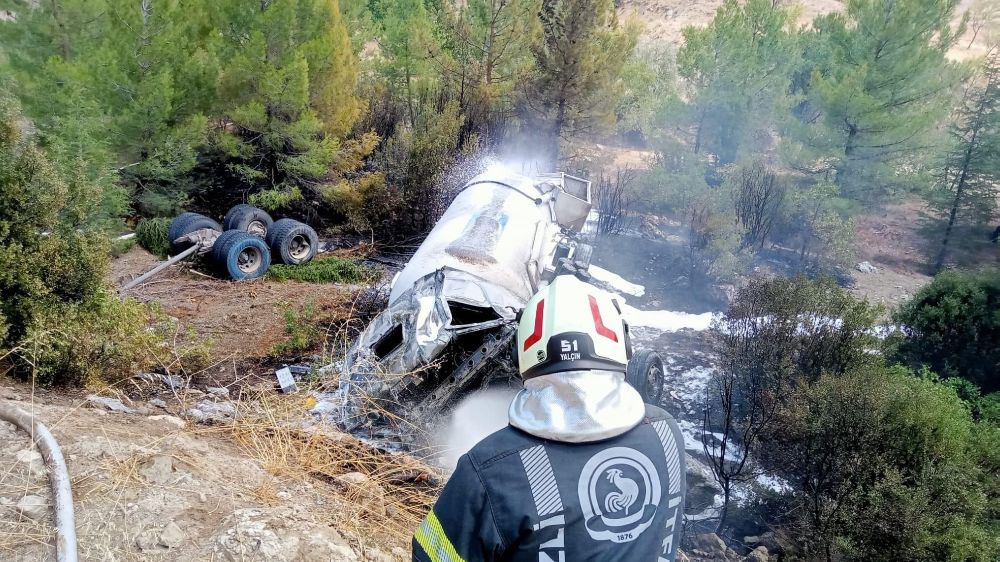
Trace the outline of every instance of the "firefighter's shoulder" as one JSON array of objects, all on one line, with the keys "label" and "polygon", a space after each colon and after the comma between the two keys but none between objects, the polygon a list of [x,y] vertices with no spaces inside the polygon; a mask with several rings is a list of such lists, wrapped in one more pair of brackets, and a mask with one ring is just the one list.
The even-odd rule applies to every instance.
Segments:
[{"label": "firefighter's shoulder", "polygon": [[483,469],[513,455],[517,455],[523,450],[539,445],[545,441],[508,425],[501,429],[489,435],[477,443],[466,455],[474,466],[478,469]]},{"label": "firefighter's shoulder", "polygon": [[671,414],[665,410],[657,406],[649,404],[645,404],[645,415],[641,423],[653,423],[664,420],[672,422],[675,421]]}]

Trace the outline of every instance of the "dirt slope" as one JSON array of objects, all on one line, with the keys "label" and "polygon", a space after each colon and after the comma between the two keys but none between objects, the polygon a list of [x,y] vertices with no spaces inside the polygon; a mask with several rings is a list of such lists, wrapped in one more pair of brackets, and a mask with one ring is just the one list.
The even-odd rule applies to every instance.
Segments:
[{"label": "dirt slope", "polygon": [[[703,26],[708,24],[714,16],[717,9],[723,4],[723,0],[623,0],[619,7],[619,14],[624,17],[636,17],[643,25],[641,41],[646,44],[670,44],[676,47],[682,43],[681,31],[687,26]],[[807,0],[800,3],[800,23],[804,24],[810,21],[817,15],[842,10],[844,5],[838,0]]]},{"label": "dirt slope", "polygon": [[[207,560],[386,561],[408,559],[408,535],[399,529],[379,534],[389,510],[400,509],[375,480],[339,464],[322,469],[291,453],[287,442],[265,437],[281,434],[279,424],[256,431],[277,412],[304,411],[301,397],[279,397],[280,405],[236,406],[239,420],[204,426],[180,419],[194,400],[233,404],[224,398],[177,396],[161,389],[152,402],[124,399],[132,413],[112,412],[89,403],[84,396],[39,391],[33,395],[30,387],[0,379],[0,400],[33,412],[49,426],[63,448],[72,478],[81,560]],[[45,471],[25,434],[0,421],[0,560],[45,561],[53,557],[51,521],[46,504],[50,496]],[[327,443],[345,442],[344,447],[362,447],[349,437],[330,432]],[[38,515],[27,504],[35,497],[41,503]],[[410,526],[412,517],[400,519]]]},{"label": "dirt slope", "polygon": [[[668,44],[678,47],[682,44],[682,29],[688,25],[698,26],[707,25],[712,19],[717,9],[723,4],[723,0],[621,0],[619,8],[620,17],[636,17],[643,24],[643,32],[639,41],[644,44]],[[996,41],[999,30],[981,32],[970,46],[974,32],[968,28],[948,55],[955,60],[966,60],[984,55],[991,41]],[[839,0],[803,0],[793,4],[799,7],[799,24],[806,25],[819,15],[844,10],[844,4]],[[955,23],[956,27],[963,13],[973,6],[974,0],[961,0]]]},{"label": "dirt slope", "polygon": [[[274,366],[282,362],[274,356],[275,346],[287,338],[285,314],[301,315],[306,308],[311,308],[314,322],[332,322],[347,315],[359,287],[341,285],[259,280],[245,283],[220,280],[204,275],[187,263],[166,270],[126,294],[143,302],[157,304],[165,314],[177,319],[183,336],[191,335],[209,347],[212,368],[199,374],[195,382],[212,386],[226,386],[241,378],[251,382],[257,376],[271,377]],[[159,263],[155,256],[136,246],[112,263],[111,283],[120,286]]]}]

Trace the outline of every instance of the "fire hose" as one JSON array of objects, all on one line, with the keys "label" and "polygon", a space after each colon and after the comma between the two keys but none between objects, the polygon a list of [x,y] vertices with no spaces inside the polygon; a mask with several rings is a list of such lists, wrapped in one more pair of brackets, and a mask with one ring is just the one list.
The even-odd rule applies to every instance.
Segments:
[{"label": "fire hose", "polygon": [[58,562],[77,562],[77,544],[71,484],[66,464],[58,444],[48,428],[25,411],[6,403],[0,403],[0,419],[11,423],[31,435],[33,441],[39,449],[46,465],[54,500],[54,507],[56,538],[56,553]]}]

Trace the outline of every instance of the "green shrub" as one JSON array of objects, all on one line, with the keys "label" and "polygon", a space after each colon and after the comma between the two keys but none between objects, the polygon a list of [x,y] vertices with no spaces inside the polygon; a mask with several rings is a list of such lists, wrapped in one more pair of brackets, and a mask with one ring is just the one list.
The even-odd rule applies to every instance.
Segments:
[{"label": "green shrub", "polygon": [[954,389],[959,397],[966,402],[972,415],[976,420],[989,422],[1000,425],[1000,391],[984,395],[976,384],[964,378],[952,377],[943,380],[944,384]]},{"label": "green shrub", "polygon": [[156,218],[145,218],[139,221],[136,227],[136,239],[141,246],[151,253],[164,260],[170,253],[170,241],[168,238],[168,231],[171,221],[169,218],[158,217]]},{"label": "green shrub", "polygon": [[79,303],[91,297],[101,288],[108,261],[108,242],[105,233],[93,230],[88,223],[91,201],[98,197],[100,187],[82,181],[71,186],[60,174],[44,153],[23,136],[17,124],[19,118],[16,109],[0,97],[0,229],[0,307],[0,315],[6,319],[6,336],[0,343],[0,349],[13,347],[25,337],[39,315],[65,305]]},{"label": "green shrub", "polygon": [[723,362],[747,373],[761,370],[790,386],[800,382],[811,383],[825,373],[837,375],[872,364],[880,364],[883,358],[877,353],[882,342],[873,333],[877,322],[884,312],[882,308],[858,299],[827,276],[815,280],[799,276],[794,278],[753,278],[737,291],[725,316],[716,321],[712,328],[714,347]]},{"label": "green shrub", "polygon": [[355,261],[334,256],[320,258],[303,265],[286,265],[282,264],[272,265],[267,273],[269,277],[278,281],[296,281],[318,283],[360,283],[370,280],[374,275],[373,270],[360,265]]},{"label": "green shrub", "polygon": [[21,133],[17,108],[0,97],[0,265],[0,356],[6,356],[15,375],[34,378],[41,383],[80,383],[96,378],[108,380],[130,375],[152,363],[163,339],[149,330],[150,312],[146,306],[131,300],[123,302],[108,288],[105,278],[110,248],[108,233],[94,225],[106,223],[100,206],[102,186],[88,182],[83,174],[75,174],[69,182],[43,151]]},{"label": "green shrub", "polygon": [[55,307],[46,310],[37,316],[27,335],[13,351],[12,356],[29,368],[25,371],[39,384],[69,384],[116,383],[153,368],[172,374],[190,374],[208,366],[209,345],[192,334],[181,333],[177,321],[161,313],[155,308],[130,298],[122,300],[111,290],[101,289],[91,298],[77,304]]},{"label": "green shrub", "polygon": [[794,544],[791,559],[930,561],[934,560],[993,561],[1000,552],[996,522],[988,506],[996,499],[995,462],[1000,444],[988,430],[993,426],[976,424],[953,389],[932,378],[920,378],[904,368],[869,366],[839,375],[824,374],[812,384],[800,386],[786,393],[756,457],[796,489],[785,501],[783,520],[772,522],[787,530]]},{"label": "green shrub", "polygon": [[936,276],[932,283],[922,289],[897,312],[897,321],[905,326],[906,338],[900,349],[903,359],[915,364],[928,364],[933,371],[947,377],[963,377],[977,384],[986,392],[1000,391],[1000,271],[971,273],[947,271]]},{"label": "green shrub", "polygon": [[248,199],[249,203],[262,209],[269,212],[274,212],[290,205],[303,199],[302,191],[297,187],[292,187],[288,189],[270,189],[251,194]]},{"label": "green shrub", "polygon": [[399,126],[375,159],[380,169],[384,171],[384,184],[381,177],[371,179],[361,201],[361,212],[353,214],[362,217],[361,223],[380,237],[386,239],[398,239],[429,231],[447,204],[445,193],[446,176],[450,173],[461,174],[461,170],[452,170],[464,118],[455,103],[448,103],[441,112],[427,111],[421,113],[413,127]]},{"label": "green shrub", "polygon": [[271,354],[278,357],[285,356],[306,350],[316,344],[322,339],[323,333],[317,326],[317,312],[314,304],[310,302],[305,304],[299,312],[286,303],[281,303],[282,313],[285,324],[285,340],[275,344]]},{"label": "green shrub", "polygon": [[148,329],[152,318],[150,310],[147,306],[132,299],[121,300],[109,290],[100,290],[97,294],[78,304],[50,307],[39,313],[16,353],[20,359],[31,365],[31,375],[40,384],[63,383],[79,384],[99,381],[116,382],[147,369],[155,363],[157,349],[163,341],[157,332]]}]

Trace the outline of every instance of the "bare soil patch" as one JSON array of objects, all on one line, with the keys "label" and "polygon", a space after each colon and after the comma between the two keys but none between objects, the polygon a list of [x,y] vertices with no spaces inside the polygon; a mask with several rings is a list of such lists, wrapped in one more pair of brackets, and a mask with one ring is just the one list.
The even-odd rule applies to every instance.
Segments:
[{"label": "bare soil patch", "polygon": [[[859,218],[856,242],[857,261],[868,261],[879,269],[876,273],[867,274],[854,270],[852,274],[855,281],[854,292],[872,301],[888,305],[898,304],[908,299],[921,287],[930,282],[933,276],[933,267],[940,249],[947,217],[918,199],[893,204]],[[945,267],[957,267],[963,269],[977,269],[1000,266],[1000,248],[988,241],[992,225],[969,225],[961,223],[954,229],[945,261]]]},{"label": "bare soil patch", "polygon": [[[240,379],[252,380],[255,375],[269,375],[270,367],[282,361],[274,355],[275,346],[287,338],[285,313],[289,311],[300,316],[307,307],[311,309],[313,322],[320,325],[332,323],[349,315],[352,301],[360,287],[343,285],[261,280],[238,282],[217,279],[199,272],[197,264],[180,264],[162,272],[147,282],[129,291],[128,295],[146,303],[156,303],[165,314],[177,319],[182,330],[181,337],[192,337],[209,344],[212,368],[200,375],[201,383],[217,386],[226,386]],[[159,259],[137,246],[112,263],[111,281],[119,287],[156,265]]]},{"label": "bare soil patch", "polygon": [[873,302],[891,306],[901,303],[931,280],[929,249],[922,227],[931,217],[931,211],[921,201],[910,201],[889,205],[883,210],[863,216],[858,221],[856,237],[857,262],[868,261],[879,270],[875,273],[864,273],[856,270],[852,271],[854,282],[853,292]]},{"label": "bare soil patch", "polygon": [[[723,5],[723,0],[696,0],[692,1],[674,0],[622,0],[619,7],[619,14],[623,17],[635,17],[644,25],[640,41],[645,44],[668,44],[678,47],[682,44],[682,30],[688,26],[704,26],[711,22],[718,8]],[[807,24],[818,15],[844,10],[843,4],[838,0],[808,0],[800,3],[799,24]]]},{"label": "bare soil patch", "polygon": [[[619,15],[623,18],[634,17],[644,26],[639,42],[647,45],[668,44],[678,48],[683,42],[682,31],[686,26],[705,26],[710,23],[719,7],[723,5],[723,0],[622,0],[619,5]],[[982,57],[987,53],[989,45],[1000,37],[1000,30],[982,30],[973,41],[973,31],[970,25],[948,54],[951,59],[961,61]],[[845,10],[844,2],[837,0],[804,0],[798,3],[799,12],[798,25],[809,25],[816,16]],[[975,0],[961,0],[953,25],[957,27],[964,13],[973,6]]]}]

